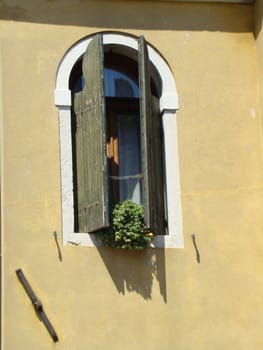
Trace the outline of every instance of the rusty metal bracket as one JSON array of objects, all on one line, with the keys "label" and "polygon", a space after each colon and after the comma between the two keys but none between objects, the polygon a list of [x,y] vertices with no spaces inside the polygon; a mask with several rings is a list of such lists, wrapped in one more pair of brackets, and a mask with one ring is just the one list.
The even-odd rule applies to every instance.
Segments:
[{"label": "rusty metal bracket", "polygon": [[58,342],[58,337],[53,327],[45,313],[44,309],[43,311],[43,306],[41,302],[37,297],[34,292],[26,278],[22,270],[23,269],[17,269],[16,272],[18,278],[25,290],[32,303],[37,314],[40,319],[44,324],[48,331],[54,342]]}]

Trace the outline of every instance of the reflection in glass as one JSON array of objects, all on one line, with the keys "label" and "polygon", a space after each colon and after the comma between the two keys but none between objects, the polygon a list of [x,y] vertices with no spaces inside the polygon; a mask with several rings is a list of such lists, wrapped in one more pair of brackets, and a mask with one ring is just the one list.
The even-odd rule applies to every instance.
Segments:
[{"label": "reflection in glass", "polygon": [[120,201],[127,199],[129,199],[138,204],[142,203],[141,202],[141,164],[140,145],[139,124],[139,120],[138,116],[134,115],[127,115],[123,116],[119,115],[118,118],[118,125],[119,147],[119,178],[120,176],[119,193]]}]

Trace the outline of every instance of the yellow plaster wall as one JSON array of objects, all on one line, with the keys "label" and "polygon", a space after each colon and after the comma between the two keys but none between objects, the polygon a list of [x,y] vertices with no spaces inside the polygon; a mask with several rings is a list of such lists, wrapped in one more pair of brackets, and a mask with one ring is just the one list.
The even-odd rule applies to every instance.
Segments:
[{"label": "yellow plaster wall", "polygon": [[[3,251],[3,350],[85,349],[166,350],[233,350],[262,349],[263,309],[262,301],[263,285],[262,263],[263,255],[262,228],[262,161],[260,109],[258,93],[258,65],[256,45],[253,33],[253,15],[252,6],[106,1],[66,1],[28,1],[8,0],[0,4],[0,39],[2,76],[3,146]],[[124,252],[115,250],[65,246],[61,245],[61,225],[58,112],[54,104],[53,92],[57,67],[65,51],[82,37],[101,30],[117,30],[137,35],[141,34],[164,55],[173,70],[180,100],[180,109],[177,114],[185,249],[158,249],[141,252]],[[32,307],[15,274],[16,268],[22,268],[42,302],[61,340],[55,345],[34,313]],[[197,263],[191,236],[195,232],[201,261]],[[57,230],[63,261],[58,260],[58,252],[52,233]]]}]

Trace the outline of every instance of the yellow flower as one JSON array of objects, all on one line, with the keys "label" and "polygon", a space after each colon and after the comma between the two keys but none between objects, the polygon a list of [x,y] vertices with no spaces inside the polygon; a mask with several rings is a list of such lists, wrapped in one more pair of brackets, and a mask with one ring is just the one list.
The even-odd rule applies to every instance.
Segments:
[{"label": "yellow flower", "polygon": [[151,232],[147,232],[146,235],[150,237],[154,236],[153,235],[153,233]]}]

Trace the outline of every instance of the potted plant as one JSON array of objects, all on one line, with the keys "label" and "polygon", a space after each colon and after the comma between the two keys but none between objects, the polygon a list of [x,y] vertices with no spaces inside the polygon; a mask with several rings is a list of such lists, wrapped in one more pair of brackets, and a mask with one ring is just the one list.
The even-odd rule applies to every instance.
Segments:
[{"label": "potted plant", "polygon": [[143,206],[135,203],[130,200],[125,201],[115,205],[112,211],[111,218],[111,226],[106,230],[102,234],[102,240],[104,245],[123,249],[136,250],[140,250],[146,248],[153,239],[153,234],[144,228],[144,211]]}]

